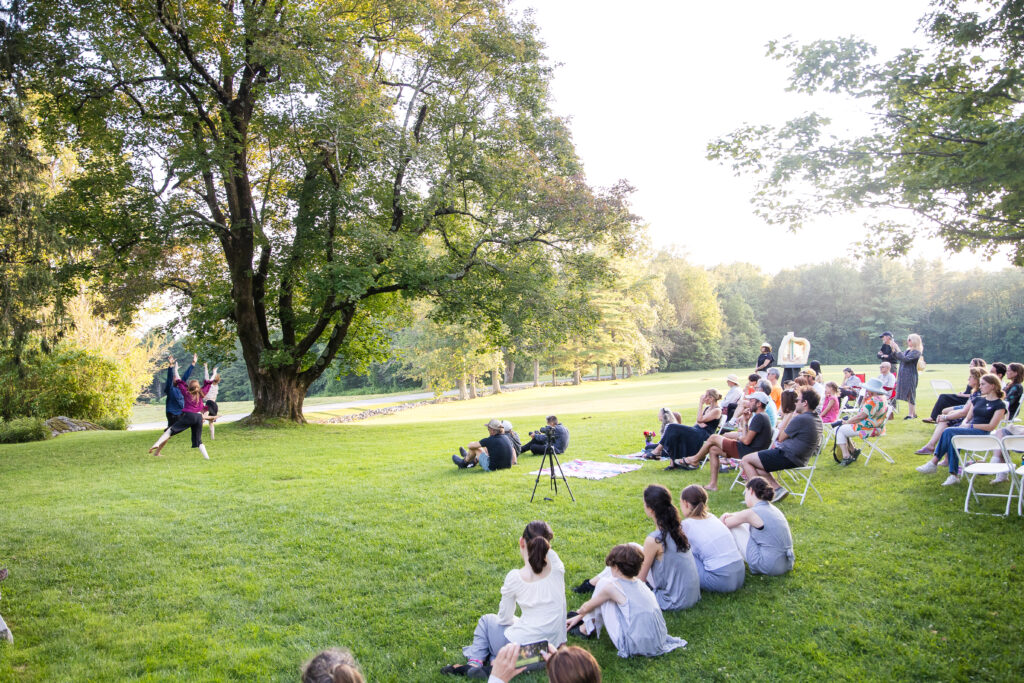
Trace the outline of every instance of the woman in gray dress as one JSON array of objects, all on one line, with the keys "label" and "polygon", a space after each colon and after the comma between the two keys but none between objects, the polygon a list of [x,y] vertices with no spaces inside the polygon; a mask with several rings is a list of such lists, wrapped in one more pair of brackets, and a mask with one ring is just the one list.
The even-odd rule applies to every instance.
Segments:
[{"label": "woman in gray dress", "polygon": [[740,553],[744,558],[752,574],[781,575],[790,572],[794,565],[793,539],[786,519],[782,512],[771,503],[774,491],[762,477],[754,477],[746,484],[745,499],[747,509],[739,512],[722,514],[721,520],[730,530]]},{"label": "woman in gray dress", "polygon": [[892,344],[894,355],[900,363],[895,392],[895,399],[907,401],[908,405],[908,414],[904,419],[916,419],[916,391],[919,377],[918,372],[918,365],[923,353],[923,343],[919,334],[909,334],[907,340],[908,347],[906,351],[901,350],[898,344],[893,340]]},{"label": "woman in gray dress", "polygon": [[585,638],[598,638],[603,627],[622,658],[638,655],[651,657],[661,655],[686,645],[686,641],[669,635],[662,612],[652,591],[645,583],[636,579],[643,562],[643,552],[633,544],[622,544],[614,547],[606,557],[606,565],[611,569],[610,576],[601,579],[593,596],[580,607],[578,612],[568,612],[566,626],[570,634]]}]

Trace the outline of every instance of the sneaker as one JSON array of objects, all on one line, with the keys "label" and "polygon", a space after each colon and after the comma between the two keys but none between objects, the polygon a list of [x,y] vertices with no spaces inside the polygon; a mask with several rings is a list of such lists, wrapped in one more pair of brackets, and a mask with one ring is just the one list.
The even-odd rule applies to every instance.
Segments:
[{"label": "sneaker", "polygon": [[588,580],[584,580],[581,584],[572,588],[573,592],[580,594],[587,594],[591,593],[595,590],[595,586]]},{"label": "sneaker", "polygon": [[453,454],[452,457],[452,461],[460,468],[465,468],[468,466],[464,459],[458,456]]},{"label": "sneaker", "polygon": [[850,447],[849,451],[851,459],[856,460],[862,452],[860,449],[856,448]]},{"label": "sneaker", "polygon": [[931,461],[929,461],[924,464],[915,468],[918,472],[925,473],[933,473],[937,471],[937,467],[935,463]]},{"label": "sneaker", "polygon": [[0,640],[4,640],[9,643],[13,644],[14,641],[12,632],[8,629],[4,629],[3,631],[0,631]]},{"label": "sneaker", "polygon": [[474,679],[481,679],[486,680],[490,678],[489,667],[470,667],[466,673],[467,678]]},{"label": "sneaker", "polygon": [[845,467],[850,465],[854,463],[856,459],[855,457],[847,457],[843,458],[839,465]]},{"label": "sneaker", "polygon": [[942,484],[942,486],[946,486],[958,484],[960,483],[960,477],[956,475],[950,474],[947,478]]},{"label": "sneaker", "polygon": [[459,453],[463,459],[468,458],[468,454],[467,450],[463,447],[459,446]]},{"label": "sneaker", "polygon": [[727,473],[735,471],[737,469],[735,466],[728,464],[722,464],[719,468],[719,473]]},{"label": "sneaker", "polygon": [[1002,473],[995,476],[989,483],[990,485],[994,485],[1008,481],[1007,473]]},{"label": "sneaker", "polygon": [[440,671],[441,673],[446,675],[461,676],[466,676],[471,667],[467,664],[458,664],[454,665],[450,664],[443,667]]},{"label": "sneaker", "polygon": [[782,500],[789,495],[789,491],[783,487],[778,487],[780,488],[776,489],[772,501],[773,503],[778,502]]}]

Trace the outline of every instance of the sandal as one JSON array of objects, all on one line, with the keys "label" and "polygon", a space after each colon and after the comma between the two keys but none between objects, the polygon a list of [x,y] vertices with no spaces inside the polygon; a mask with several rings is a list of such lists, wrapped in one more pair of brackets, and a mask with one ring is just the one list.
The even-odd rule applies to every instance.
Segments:
[{"label": "sandal", "polygon": [[914,452],[915,454],[924,455],[933,455],[935,450],[923,447]]}]

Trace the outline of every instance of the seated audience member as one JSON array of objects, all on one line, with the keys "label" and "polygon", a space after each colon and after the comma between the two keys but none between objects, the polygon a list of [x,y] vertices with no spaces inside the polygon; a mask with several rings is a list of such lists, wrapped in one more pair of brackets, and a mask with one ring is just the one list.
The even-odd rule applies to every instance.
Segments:
[{"label": "seated audience member", "polygon": [[[10,643],[14,643],[13,634],[1,615],[0,617],[0,640],[4,640]],[[0,568],[0,581],[6,580],[9,574],[8,568]]]},{"label": "seated audience member", "polygon": [[825,394],[819,411],[823,423],[831,423],[837,419],[840,411],[839,386],[834,382],[830,381],[825,384]]},{"label": "seated audience member", "polygon": [[867,397],[857,413],[843,420],[836,428],[836,443],[843,455],[840,465],[847,466],[853,463],[860,454],[860,450],[850,446],[850,439],[856,436],[876,437],[884,433],[884,428],[888,413],[887,393],[878,378],[872,378],[865,383],[864,387]]},{"label": "seated audience member", "polygon": [[816,382],[824,383],[824,379],[821,367],[820,362],[816,360],[812,360],[809,362],[809,366],[815,373],[815,378]]},{"label": "seated audience member", "polygon": [[[661,609],[667,611],[686,609],[697,603],[700,598],[700,585],[694,558],[687,539],[682,530],[679,511],[673,504],[670,492],[664,486],[653,484],[644,489],[644,513],[655,522],[657,529],[648,534],[642,546],[636,545],[643,552],[643,563],[637,577],[642,582],[646,582],[652,589]],[[611,575],[607,566],[601,573],[573,588],[575,593],[588,593],[593,591],[601,579]]]},{"label": "seated audience member", "polygon": [[985,374],[981,380],[981,395],[968,402],[961,426],[948,428],[943,431],[932,459],[926,463],[916,468],[919,472],[926,473],[936,472],[938,461],[944,458],[948,460],[949,477],[941,484],[944,486],[957,484],[960,480],[960,465],[957,455],[952,447],[952,438],[957,435],[990,434],[995,432],[1006,413],[1006,406],[1002,399],[1004,395],[999,378],[992,374]]},{"label": "seated audience member", "polygon": [[795,558],[791,530],[783,513],[770,502],[775,492],[763,478],[755,477],[746,484],[744,498],[747,509],[734,513],[724,513],[720,519],[731,532],[737,547],[752,573],[773,576],[783,575],[793,569]]},{"label": "seated audience member", "polygon": [[745,577],[745,566],[729,531],[718,518],[710,514],[707,493],[701,486],[689,485],[681,493],[679,509],[683,516],[682,527],[688,538],[696,560],[701,589],[714,592],[729,593],[742,587]]},{"label": "seated audience member", "polygon": [[804,389],[799,395],[796,408],[796,414],[789,422],[785,430],[779,432],[778,447],[744,456],[741,461],[744,476],[748,481],[757,476],[763,477],[776,490],[772,502],[778,502],[790,493],[773,478],[770,472],[805,466],[808,460],[819,448],[822,436],[822,422],[816,411],[820,400],[817,393],[810,389]]},{"label": "seated audience member", "polygon": [[614,546],[604,560],[611,573],[599,581],[592,597],[580,606],[578,611],[569,613],[565,624],[570,634],[585,638],[598,638],[602,627],[606,630],[620,657],[641,656],[651,657],[661,655],[686,645],[686,641],[668,634],[662,611],[654,594],[646,583],[636,579],[644,560],[642,551],[631,543]]},{"label": "seated audience member", "polygon": [[748,395],[756,391],[758,382],[761,380],[761,375],[754,373],[748,376],[748,382],[744,390],[744,395]]},{"label": "seated audience member", "polygon": [[[842,398],[855,401],[859,398],[862,383],[860,379],[854,372],[852,368],[848,367],[843,369],[844,378],[839,393]],[[895,376],[892,381],[895,382]]]},{"label": "seated audience member", "polygon": [[974,367],[969,367],[969,376],[967,386],[963,392],[942,394],[938,397],[933,407],[929,418],[922,419],[923,423],[935,424],[939,415],[953,408],[965,405],[972,396],[978,389],[980,381],[980,377],[984,374],[984,368]]},{"label": "seated audience member", "polygon": [[727,421],[731,421],[735,410],[739,404],[743,396],[743,392],[739,386],[740,381],[737,375],[731,374],[726,377],[728,389],[725,396],[720,403],[720,407],[726,417]]},{"label": "seated audience member", "polygon": [[304,665],[301,678],[302,683],[364,683],[365,680],[353,655],[349,650],[341,648],[327,649],[317,655]]},{"label": "seated audience member", "polygon": [[970,367],[966,392],[970,395],[963,405],[944,408],[937,418],[932,435],[926,445],[914,452],[918,454],[933,454],[944,430],[951,427],[960,426],[962,420],[967,413],[967,407],[970,401],[981,395],[980,386],[984,368]]},{"label": "seated audience member", "polygon": [[543,431],[529,432],[531,440],[522,446],[522,453],[530,452],[536,455],[543,454],[548,443],[550,443],[555,454],[561,454],[565,452],[569,443],[569,433],[566,427],[558,421],[557,416],[551,415],[546,418],[546,435]]},{"label": "seated audience member", "polygon": [[[585,649],[577,646],[564,646],[557,649],[549,644],[549,651],[542,654],[549,683],[601,683],[601,669],[593,655]],[[520,644],[510,643],[502,648],[495,659],[488,683],[506,683],[524,670],[515,668],[520,655]]]},{"label": "seated audience member", "polygon": [[[566,607],[563,563],[550,545],[554,535],[545,521],[533,521],[527,525],[517,544],[524,566],[508,571],[500,591],[501,598],[497,614],[486,614],[479,619],[473,635],[473,643],[463,648],[467,663],[459,665],[448,665],[441,669],[442,674],[463,675],[473,678],[487,678],[485,666],[507,643],[527,644],[545,640],[556,647],[566,642]],[[518,619],[515,614],[518,604],[521,613]]]},{"label": "seated audience member", "polygon": [[1000,362],[995,362],[991,364],[988,372],[997,376],[1004,388],[1005,393],[1005,377],[1007,369],[1007,365]]},{"label": "seated audience member", "polygon": [[503,432],[512,444],[516,457],[521,453],[522,447],[520,437],[513,429],[512,423],[506,419],[502,421]]},{"label": "seated audience member", "polygon": [[548,443],[556,454],[561,454],[568,448],[569,434],[567,428],[559,422],[555,415],[546,417],[546,425],[541,430],[527,432],[531,439],[522,448],[523,453],[543,454]]},{"label": "seated audience member", "polygon": [[710,491],[717,491],[720,461],[724,457],[738,459],[749,453],[770,448],[772,429],[765,412],[766,407],[771,404],[770,398],[762,392],[756,392],[747,397],[747,409],[749,416],[746,420],[744,428],[734,432],[711,436],[697,453],[684,461],[681,466],[685,469],[697,469],[704,457],[708,456],[710,464],[710,483],[703,488]]},{"label": "seated audience member", "polygon": [[767,373],[767,379],[769,380],[771,387],[771,391],[769,395],[775,405],[776,409],[781,409],[781,394],[783,389],[779,384],[780,376],[780,372],[778,368],[770,368]]},{"label": "seated audience member", "polygon": [[472,467],[479,462],[482,469],[486,471],[490,471],[509,468],[516,463],[517,459],[512,442],[504,433],[504,428],[500,420],[492,419],[485,425],[489,432],[489,436],[477,442],[470,443],[467,447],[460,447],[461,458],[457,455],[452,455],[453,462],[460,468]]},{"label": "seated audience member", "polygon": [[885,390],[891,395],[895,388],[896,382],[896,375],[891,371],[893,366],[888,362],[882,362],[879,366],[880,373],[878,378]]},{"label": "seated audience member", "polygon": [[678,462],[699,450],[708,437],[716,432],[721,418],[721,410],[718,405],[721,395],[714,389],[708,389],[701,397],[697,421],[694,426],[676,424],[666,425],[666,431],[658,445],[652,452],[652,456],[662,456],[666,455],[673,461],[665,469],[670,470],[679,468]]},{"label": "seated audience member", "polygon": [[808,387],[813,389],[819,396],[819,400],[824,397],[824,385],[821,381],[819,376],[815,370],[811,368],[805,368],[800,372]]},{"label": "seated audience member", "polygon": [[[797,391],[790,389],[783,392],[781,403],[781,414],[779,422],[775,428],[781,433],[796,414],[796,405],[799,395]],[[777,447],[774,443],[769,447],[774,448]]]},{"label": "seated audience member", "polygon": [[[765,412],[773,429],[777,423],[778,419],[778,410],[773,400],[768,402]],[[761,380],[758,384],[758,391],[770,397],[772,389],[771,383],[767,380]]]},{"label": "seated audience member", "polygon": [[1024,364],[1014,362],[1007,365],[1007,374],[1006,372],[1007,383],[1005,389],[1005,400],[1007,404],[1007,417],[1011,418],[1017,415],[1024,390]]}]

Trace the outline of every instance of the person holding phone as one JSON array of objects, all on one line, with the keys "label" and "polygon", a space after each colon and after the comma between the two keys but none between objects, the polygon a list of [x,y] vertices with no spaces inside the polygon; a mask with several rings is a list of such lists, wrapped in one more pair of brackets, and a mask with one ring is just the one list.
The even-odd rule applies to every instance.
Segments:
[{"label": "person holding phone", "polygon": [[[593,655],[585,649],[577,646],[567,646],[557,649],[549,644],[548,650],[542,654],[549,683],[601,683],[601,669]],[[520,663],[522,659],[520,645],[510,642],[500,650],[495,660],[488,683],[506,683],[519,674],[528,669]]]},{"label": "person holding phone", "polygon": [[597,638],[602,628],[606,630],[620,657],[625,658],[636,655],[651,657],[661,655],[686,646],[686,641],[668,634],[662,611],[654,594],[648,586],[636,577],[645,561],[642,551],[633,544],[621,544],[612,548],[604,561],[611,570],[610,576],[601,579],[592,597],[580,606],[578,612],[570,612],[566,624],[571,634],[584,638]]},{"label": "person holding phone", "polygon": [[[501,588],[501,598],[498,613],[483,615],[478,621],[471,644],[462,649],[468,662],[458,665],[448,665],[441,669],[441,673],[451,675],[463,675],[473,678],[488,678],[486,665],[507,643],[528,644],[546,640],[557,647],[566,641],[566,608],[564,574],[564,565],[550,545],[553,535],[550,527],[545,521],[534,521],[527,525],[518,543],[524,566],[509,571]],[[522,615],[516,619],[515,613],[518,604]]]}]

